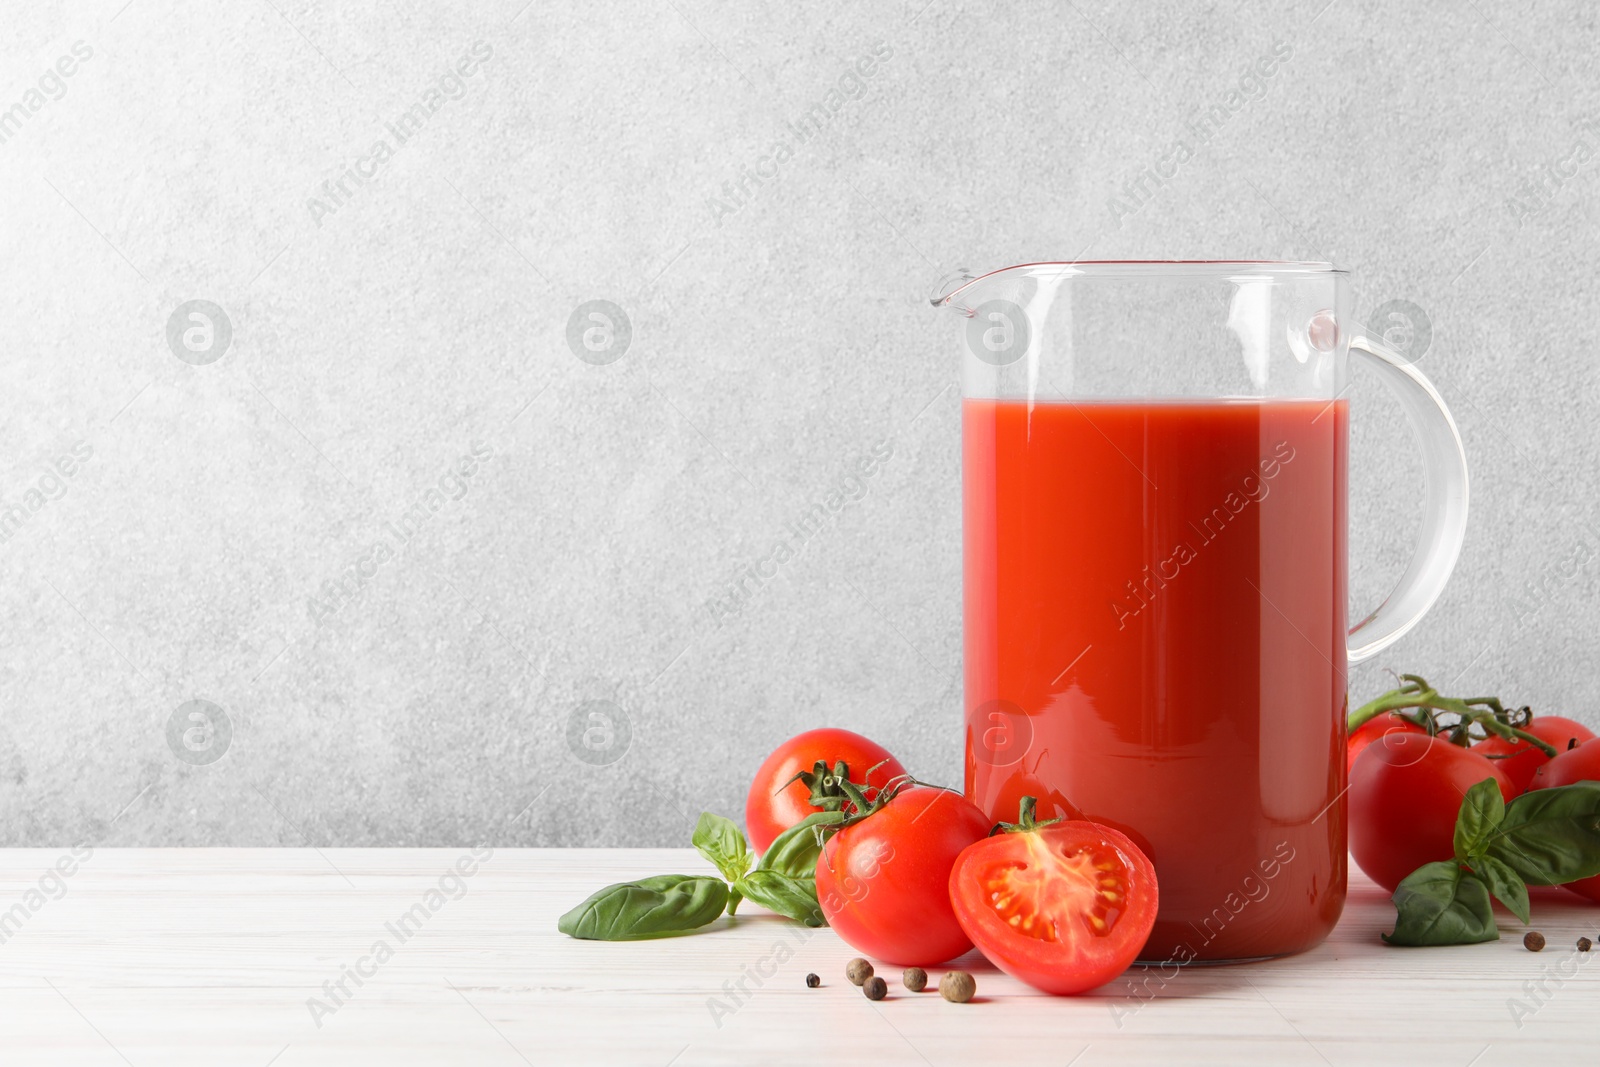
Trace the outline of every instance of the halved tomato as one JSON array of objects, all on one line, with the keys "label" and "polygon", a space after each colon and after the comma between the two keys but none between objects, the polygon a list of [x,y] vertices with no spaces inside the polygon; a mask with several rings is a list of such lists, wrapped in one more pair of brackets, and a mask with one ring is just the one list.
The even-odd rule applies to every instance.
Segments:
[{"label": "halved tomato", "polygon": [[966,848],[958,857],[950,877],[950,897],[960,925],[985,957],[1006,973],[1052,994],[1076,994],[1102,985],[1123,972],[1142,950],[1155,921],[1160,898],[1153,864],[1123,833],[1090,821],[1034,822],[1032,798],[1023,798],[1020,823]]}]

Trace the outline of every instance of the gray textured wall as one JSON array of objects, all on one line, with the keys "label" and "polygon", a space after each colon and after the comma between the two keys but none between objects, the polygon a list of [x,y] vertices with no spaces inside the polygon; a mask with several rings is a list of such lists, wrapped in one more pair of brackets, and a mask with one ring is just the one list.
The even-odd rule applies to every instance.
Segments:
[{"label": "gray textured wall", "polygon": [[[945,271],[1036,259],[1211,256],[1328,259],[1354,270],[1359,315],[1405,301],[1424,368],[1455,407],[1475,476],[1472,527],[1453,585],[1422,628],[1352,679],[1357,698],[1378,691],[1387,665],[1597,723],[1596,398],[1600,32],[1592,4],[1319,0],[1148,6],[1084,0],[1026,15],[1005,4],[724,4],[669,0],[567,13],[560,4],[104,3],[8,3],[0,26],[0,359],[0,502],[16,507],[0,557],[0,842],[138,844],[680,843],[702,806],[739,814],[748,772],[775,741],[809,724],[856,724],[931,779],[957,779],[960,648],[956,328],[923,300]],[[1376,604],[1410,554],[1420,467],[1396,405],[1362,375],[1354,399],[1353,607]],[[855,458],[888,438],[893,454],[846,508],[734,613],[729,589],[810,504],[844,485]],[[595,354],[568,322],[591,299],[621,306],[632,335]],[[584,763],[568,740],[602,707],[621,708],[611,764]],[[185,332],[195,299],[220,307],[232,337]],[[1268,79],[1240,83],[1243,69],[1278,46],[1293,53]],[[1204,142],[1188,124],[1216,102],[1227,116]],[[817,104],[829,118],[803,142],[789,127]],[[403,142],[388,127],[418,104],[424,117]],[[324,585],[352,573],[348,599]]]}]

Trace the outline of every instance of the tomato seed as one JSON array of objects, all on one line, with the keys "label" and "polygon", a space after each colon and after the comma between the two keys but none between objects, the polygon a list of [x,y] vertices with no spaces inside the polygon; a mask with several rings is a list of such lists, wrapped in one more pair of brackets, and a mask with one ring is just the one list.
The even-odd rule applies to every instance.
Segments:
[{"label": "tomato seed", "polygon": [[1536,931],[1530,931],[1523,937],[1523,944],[1527,950],[1535,952],[1541,951],[1546,946],[1546,939],[1542,934]]},{"label": "tomato seed", "polygon": [[964,1003],[971,1000],[976,990],[975,980],[969,973],[962,971],[949,971],[941,979],[939,989],[945,1000],[957,1003]]},{"label": "tomato seed", "polygon": [[845,972],[849,981],[858,986],[862,986],[874,973],[873,965],[865,959],[858,957],[848,961]]},{"label": "tomato seed", "polygon": [[1587,952],[1591,950],[1593,943],[1588,937],[1580,937],[1577,941],[1577,949],[1581,952]]},{"label": "tomato seed", "polygon": [[863,992],[868,999],[874,1001],[882,1000],[887,995],[887,984],[883,978],[876,976],[871,976],[865,980],[862,986]]},{"label": "tomato seed", "polygon": [[915,993],[920,993],[926,988],[928,979],[926,971],[919,967],[913,967],[905,970],[903,974],[903,984],[908,991]]},{"label": "tomato seed", "polygon": [[821,983],[820,977],[814,973],[808,973],[805,978],[805,983],[808,988],[818,988]]}]

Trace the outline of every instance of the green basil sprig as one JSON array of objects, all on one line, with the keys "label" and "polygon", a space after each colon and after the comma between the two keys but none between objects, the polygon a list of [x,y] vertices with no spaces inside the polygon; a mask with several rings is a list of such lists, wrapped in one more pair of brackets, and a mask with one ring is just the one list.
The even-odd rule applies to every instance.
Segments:
[{"label": "green basil sprig", "polygon": [[1498,939],[1499,934],[1493,918],[1489,891],[1486,884],[1452,860],[1426,864],[1401,882],[1392,897],[1399,913],[1394,933],[1381,935],[1388,944],[1409,946],[1466,944]]},{"label": "green basil sprig", "polygon": [[576,938],[612,941],[652,939],[688,933],[708,925],[725,912],[734,915],[741,900],[747,898],[762,907],[811,927],[825,925],[816,896],[815,869],[822,831],[845,817],[839,812],[818,812],[779,837],[758,864],[743,833],[733,821],[709,812],[701,815],[690,842],[721,876],[662,875],[606,886],[560,918],[557,929]]},{"label": "green basil sprig", "polygon": [[1600,874],[1600,782],[1584,781],[1561,787],[1530,791],[1515,799],[1505,810],[1504,818],[1489,836],[1488,853],[1507,864],[1530,885],[1558,885]]},{"label": "green basil sprig", "polygon": [[612,941],[652,939],[679,935],[709,924],[722,914],[728,902],[729,891],[722,879],[706,876],[660,875],[605,887],[562,916],[558,922],[558,930],[575,938]]},{"label": "green basil sprig", "polygon": [[728,881],[736,882],[748,872],[753,862],[747,839],[737,825],[727,818],[707,812],[701,814],[690,841],[701,855],[711,862]]},{"label": "green basil sprig", "polygon": [[731,820],[708,812],[702,812],[690,841],[704,858],[708,860],[732,886],[727,909],[729,916],[734,915],[743,896],[742,882],[753,861],[745,835]]},{"label": "green basil sprig", "polygon": [[756,870],[768,870],[798,878],[814,878],[817,862],[827,830],[844,822],[847,816],[842,811],[820,811],[810,815],[778,836],[759,860]]},{"label": "green basil sprig", "polygon": [[1400,882],[1392,898],[1399,912],[1394,932],[1382,936],[1391,945],[1413,946],[1467,944],[1499,939],[1490,897],[1505,905],[1524,924],[1531,916],[1527,885],[1558,885],[1600,874],[1600,782],[1587,782],[1528,792],[1505,805],[1494,779],[1486,779],[1469,789],[1459,811],[1454,837],[1454,860],[1426,864]]},{"label": "green basil sprig", "polygon": [[819,927],[826,924],[819,907],[814,875],[810,878],[802,878],[772,870],[755,870],[737,884],[736,890],[760,906],[810,927]]}]

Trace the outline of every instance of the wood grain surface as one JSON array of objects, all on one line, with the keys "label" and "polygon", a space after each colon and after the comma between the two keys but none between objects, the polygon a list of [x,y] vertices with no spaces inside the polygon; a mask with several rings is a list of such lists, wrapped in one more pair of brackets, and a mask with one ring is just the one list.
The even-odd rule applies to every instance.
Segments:
[{"label": "wood grain surface", "polygon": [[[1596,952],[1578,954],[1575,939],[1600,933],[1600,910],[1552,890],[1536,898],[1534,923],[1550,944],[1538,954],[1524,950],[1516,921],[1502,915],[1503,941],[1478,946],[1415,950],[1385,948],[1377,937],[1393,917],[1385,893],[1356,874],[1344,919],[1326,944],[1295,959],[1171,972],[1139,968],[1092,995],[1069,999],[1045,997],[995,971],[974,954],[960,962],[978,978],[978,998],[965,1006],[906,992],[890,967],[888,999],[870,1003],[842,975],[852,951],[829,930],[807,931],[754,909],[697,936],[627,944],[576,942],[555,932],[556,916],[603,883],[651,873],[700,872],[703,863],[690,850],[198,850],[0,851],[0,1064],[285,1067],[327,1064],[627,1064],[645,1067],[830,1063],[1122,1065],[1133,1064],[1441,1064],[1460,1067],[1600,1061]],[[815,971],[824,984],[806,989],[805,974]]]}]

